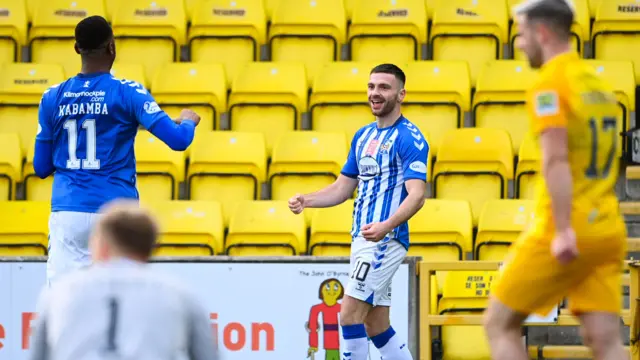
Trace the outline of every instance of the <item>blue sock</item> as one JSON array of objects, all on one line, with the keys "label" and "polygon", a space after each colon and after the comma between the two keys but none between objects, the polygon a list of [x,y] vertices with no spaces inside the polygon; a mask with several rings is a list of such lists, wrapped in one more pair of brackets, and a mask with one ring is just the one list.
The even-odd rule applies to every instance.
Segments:
[{"label": "blue sock", "polygon": [[412,360],[412,356],[405,341],[400,340],[395,331],[391,326],[386,331],[371,338],[374,345],[379,350],[383,360]]},{"label": "blue sock", "polygon": [[342,326],[342,334],[344,342],[342,353],[342,360],[366,360],[368,357],[368,340],[364,324],[356,324],[354,325],[348,325]]}]

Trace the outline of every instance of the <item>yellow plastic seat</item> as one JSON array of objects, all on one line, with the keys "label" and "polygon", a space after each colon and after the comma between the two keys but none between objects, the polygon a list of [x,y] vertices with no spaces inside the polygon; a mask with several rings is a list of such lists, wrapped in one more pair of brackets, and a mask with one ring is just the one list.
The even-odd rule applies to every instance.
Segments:
[{"label": "yellow plastic seat", "polygon": [[[442,297],[438,304],[438,314],[462,315],[467,314],[481,314],[487,306],[490,285],[498,273],[494,271],[449,271],[445,279]],[[441,328],[441,335],[442,345],[446,352],[446,359],[490,359],[491,355],[483,326],[446,325]]]},{"label": "yellow plastic seat", "polygon": [[436,2],[430,36],[433,60],[463,60],[469,63],[472,86],[475,86],[476,80],[484,64],[488,61],[502,58],[503,46],[508,40],[508,14],[506,1],[449,0]]},{"label": "yellow plastic seat", "polygon": [[524,139],[519,150],[518,161],[516,169],[515,190],[516,198],[523,199],[534,199],[537,174],[540,172],[540,153],[538,148],[537,139],[529,132]]},{"label": "yellow plastic seat", "polygon": [[356,61],[401,62],[416,61],[423,58],[422,47],[427,41],[427,19],[426,8],[423,0],[369,0],[367,1],[356,1],[354,9],[351,24],[349,28],[348,41],[351,52],[351,60]]},{"label": "yellow plastic seat", "polygon": [[314,81],[309,103],[309,110],[312,130],[324,132],[344,132],[349,145],[356,131],[375,120],[367,98],[367,85],[371,70],[378,63],[350,62],[336,62],[325,65]]},{"label": "yellow plastic seat", "polygon": [[160,200],[170,200],[178,198],[178,191],[179,183],[184,180],[185,168],[185,156],[184,152],[174,151],[161,141],[149,132],[145,130],[139,130],[135,142],[134,149],[137,165],[137,186],[141,200],[145,201],[153,199]]},{"label": "yellow plastic seat", "polygon": [[45,0],[25,0],[26,4],[27,16],[28,21],[30,22],[32,21],[37,8],[39,3]]},{"label": "yellow plastic seat", "polygon": [[272,19],[278,4],[281,0],[264,0],[265,8],[267,16],[267,19],[270,21]]},{"label": "yellow plastic seat", "polygon": [[350,22],[353,16],[353,12],[356,4],[359,0],[344,0],[345,14],[346,12],[347,20]]},{"label": "yellow plastic seat", "polygon": [[213,200],[221,203],[225,224],[228,225],[237,204],[242,201],[261,199],[261,186],[266,178],[267,157],[264,136],[259,133],[250,133],[227,131],[214,131],[199,135],[194,141],[191,152],[190,162],[187,175],[187,187],[190,200]]},{"label": "yellow plastic seat", "polygon": [[[618,122],[618,132],[628,131],[631,126],[631,117],[633,112],[635,112],[635,106],[636,86],[634,78],[634,65],[631,61],[599,60],[582,60],[593,66],[597,74],[605,79],[615,92],[619,107],[618,117],[621,121]],[[618,156],[627,150],[626,143],[617,149]],[[623,142],[626,142],[626,138],[623,136]]]},{"label": "yellow plastic seat", "polygon": [[269,32],[269,43],[272,61],[289,61],[305,63],[307,73],[307,79],[310,84],[326,62],[340,61],[342,45],[346,42],[346,17],[344,9],[343,0],[280,0],[273,17]]},{"label": "yellow plastic seat", "polygon": [[[333,183],[337,178],[347,157],[346,142],[343,133],[326,133],[310,131],[286,132],[275,145],[271,164],[268,171],[268,179],[271,190],[271,200],[287,200],[297,193],[309,193],[317,191]],[[310,222],[313,215],[314,209],[308,209],[304,212],[307,222]]]},{"label": "yellow plastic seat", "polygon": [[224,251],[224,227],[221,207],[219,203],[212,201],[187,201],[183,200],[167,201],[150,200],[143,203],[156,218],[158,222],[160,235],[153,256],[200,256],[221,255]]},{"label": "yellow plastic seat", "polygon": [[461,200],[428,199],[422,208],[409,220],[410,244],[408,256],[421,256],[426,262],[441,261],[447,262],[465,260],[465,253],[473,251],[473,222],[471,208],[469,202]]},{"label": "yellow plastic seat", "polygon": [[47,0],[40,3],[37,7],[29,34],[29,46],[31,54],[31,63],[56,63],[62,65],[67,76],[73,76],[81,71],[81,58],[74,50],[75,38],[75,28],[79,21],[92,15],[106,16],[104,5],[103,1],[87,0]]},{"label": "yellow plastic seat", "polygon": [[286,201],[246,201],[238,204],[231,220],[226,241],[226,253],[231,256],[289,256],[301,254],[306,252],[306,227],[304,217],[292,213],[289,209]]},{"label": "yellow plastic seat", "polygon": [[196,10],[196,7],[200,2],[205,1],[210,1],[208,0],[185,0],[185,4],[187,17],[190,21],[191,20],[193,15]]},{"label": "yellow plastic seat", "polygon": [[53,180],[54,176],[52,175],[44,179],[40,179],[35,173],[33,166],[33,160],[35,153],[35,139],[33,139],[31,144],[28,148],[27,157],[23,169],[23,175],[24,195],[26,200],[31,201],[51,201]]},{"label": "yellow plastic seat", "polygon": [[0,201],[5,201],[12,200],[15,196],[16,188],[16,184],[22,180],[22,174],[21,170],[22,162],[22,153],[20,144],[20,140],[17,134],[13,133],[0,133]]},{"label": "yellow plastic seat", "polygon": [[40,256],[47,255],[48,249],[48,220],[50,212],[50,202],[22,201],[2,201],[0,204],[0,229],[0,256]]},{"label": "yellow plastic seat", "polygon": [[491,200],[486,202],[480,215],[478,226],[478,232],[476,236],[474,255],[474,259],[478,260],[497,261],[503,261],[509,247],[516,240],[529,224],[532,218],[535,204],[533,200],[501,199],[503,200]]},{"label": "yellow plastic seat", "polygon": [[38,124],[38,109],[40,101],[45,90],[54,85],[61,83],[64,77],[62,68],[58,65],[29,64],[25,63],[6,63],[0,67],[0,133],[15,133],[19,135],[23,154],[28,152],[27,146],[31,144],[35,136]]},{"label": "yellow plastic seat", "polygon": [[231,130],[245,132],[259,132],[265,135],[268,156],[270,156],[273,146],[284,133],[301,127],[301,116],[307,109],[307,94],[308,90],[304,65],[299,63],[256,62],[248,64],[240,74],[234,80],[228,102],[229,121]]},{"label": "yellow plastic seat", "polygon": [[206,131],[211,131],[217,128],[220,115],[226,111],[226,83],[224,70],[222,64],[188,63],[168,63],[161,66],[153,80],[151,89],[156,101],[168,115],[174,118],[178,117],[182,109],[189,108],[200,115],[201,121],[196,132],[197,136]]},{"label": "yellow plastic seat", "polygon": [[113,22],[113,18],[118,8],[122,2],[123,2],[127,0],[104,0],[106,16],[106,19],[111,23]]},{"label": "yellow plastic seat", "polygon": [[601,2],[602,4],[603,0],[588,0],[589,6],[590,16],[592,19],[596,17],[597,10]]},{"label": "yellow plastic seat", "polygon": [[462,127],[465,112],[469,111],[471,91],[469,69],[466,62],[457,61],[453,62],[429,61],[408,63],[405,73],[408,80],[405,87],[407,91],[402,110],[404,116],[417,125],[423,134],[428,133],[430,142],[429,143],[430,155],[437,156],[438,147],[445,134],[450,130]]},{"label": "yellow plastic seat", "polygon": [[[573,49],[575,49],[582,57],[584,54],[584,43],[590,41],[590,17],[588,0],[572,0],[575,10],[574,21],[571,27],[570,40]],[[526,55],[515,46],[515,41],[518,36],[518,26],[515,21],[511,26],[510,35],[510,45],[513,50],[513,57],[517,60],[527,60]],[[524,1],[525,0],[509,0],[509,4],[511,9],[516,5]],[[511,10],[509,14],[513,15]]]},{"label": "yellow plastic seat", "polygon": [[433,16],[435,5],[435,3],[440,0],[425,0],[425,5],[428,19],[430,20],[434,17]]},{"label": "yellow plastic seat", "polygon": [[525,105],[526,93],[536,79],[536,75],[527,62],[515,60],[499,60],[486,63],[479,75],[475,94],[473,100],[472,111],[475,121],[475,126],[481,128],[495,128],[507,131],[511,137],[513,154],[517,153],[523,138],[528,130],[529,126],[529,115]]},{"label": "yellow plastic seat", "polygon": [[592,45],[594,58],[598,60],[616,60],[620,61],[625,60],[632,61],[634,65],[635,77],[635,81],[636,85],[640,84],[640,51],[636,51],[640,48],[640,19],[637,15],[638,13],[637,4],[624,0],[608,0],[602,2],[598,8],[592,30]]},{"label": "yellow plastic seat", "polygon": [[504,130],[485,128],[466,128],[451,131],[446,134],[441,144],[434,167],[433,176],[433,192],[435,198],[444,199],[459,199],[469,201],[473,212],[474,225],[476,225],[481,210],[487,200],[505,198],[508,192],[508,181],[513,179],[513,156],[510,137]]},{"label": "yellow plastic seat", "polygon": [[134,81],[142,85],[145,89],[149,89],[149,83],[145,75],[144,68],[141,64],[133,64],[116,62],[111,70],[111,75],[119,79]]},{"label": "yellow plastic seat", "polygon": [[0,64],[8,62],[17,62],[21,61],[21,48],[26,43],[27,29],[28,23],[26,7],[24,0],[0,0]]},{"label": "yellow plastic seat", "polygon": [[188,37],[188,41],[192,62],[217,62],[223,64],[227,75],[227,87],[231,86],[232,82],[247,63],[260,60],[260,46],[266,43],[267,31],[267,21],[263,0],[200,0],[195,6]]},{"label": "yellow plastic seat", "polygon": [[353,200],[349,200],[335,207],[317,209],[314,214],[311,221],[309,245],[309,255],[316,256],[350,256],[352,238],[351,234],[353,210],[354,204]]},{"label": "yellow plastic seat", "polygon": [[186,25],[187,21],[183,0],[129,0],[121,2],[113,16],[112,26],[117,45],[117,60],[128,63],[135,62],[141,62],[145,68],[145,75],[147,79],[153,79],[157,70],[164,64],[177,61],[180,57],[180,47],[185,43],[186,35]]}]

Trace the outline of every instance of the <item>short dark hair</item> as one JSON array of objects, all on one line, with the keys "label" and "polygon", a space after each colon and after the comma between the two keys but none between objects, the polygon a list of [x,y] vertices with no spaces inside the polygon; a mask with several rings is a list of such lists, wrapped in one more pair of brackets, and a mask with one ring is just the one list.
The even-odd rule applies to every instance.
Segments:
[{"label": "short dark hair", "polygon": [[113,31],[106,19],[100,16],[90,16],[80,21],[75,28],[75,39],[77,46],[83,54],[86,52],[97,50],[105,46],[107,42],[113,38]]},{"label": "short dark hair", "polygon": [[553,28],[558,35],[565,39],[570,38],[571,29],[574,19],[574,10],[567,0],[531,0],[522,4],[515,8],[516,13],[526,16],[528,21],[537,22],[542,22]]},{"label": "short dark hair", "polygon": [[404,72],[397,66],[389,63],[384,63],[386,64],[381,64],[376,66],[371,70],[370,74],[378,73],[382,73],[394,75],[396,79],[400,82],[400,88],[404,88],[406,81],[406,77]]},{"label": "short dark hair", "polygon": [[344,293],[344,287],[340,281],[338,279],[334,278],[330,278],[325,280],[320,284],[319,291],[319,298],[320,300],[324,300],[324,295],[322,291],[325,286],[331,282],[335,282],[339,284],[340,284],[340,288],[341,290],[339,295],[338,296],[337,300],[339,300],[343,299]]},{"label": "short dark hair", "polygon": [[154,220],[146,211],[140,208],[135,204],[128,202],[119,201],[109,205],[100,221],[99,225],[102,235],[114,246],[123,253],[140,257],[146,258],[150,257],[157,242],[158,233],[158,229]]}]

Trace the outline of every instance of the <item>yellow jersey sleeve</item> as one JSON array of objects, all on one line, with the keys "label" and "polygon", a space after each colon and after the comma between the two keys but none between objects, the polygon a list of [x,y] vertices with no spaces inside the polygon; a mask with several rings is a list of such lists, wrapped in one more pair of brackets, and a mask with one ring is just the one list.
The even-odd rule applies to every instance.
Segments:
[{"label": "yellow jersey sleeve", "polygon": [[529,93],[528,101],[531,120],[531,129],[536,136],[547,128],[562,127],[567,127],[568,123],[568,113],[567,96],[562,86],[555,81],[543,81],[532,88]]}]

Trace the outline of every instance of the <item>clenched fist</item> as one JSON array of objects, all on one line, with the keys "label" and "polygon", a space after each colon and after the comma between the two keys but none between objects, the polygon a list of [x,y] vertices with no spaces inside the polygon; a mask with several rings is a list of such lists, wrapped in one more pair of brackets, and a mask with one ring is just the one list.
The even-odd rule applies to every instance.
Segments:
[{"label": "clenched fist", "polygon": [[304,199],[303,195],[299,194],[297,194],[291,198],[288,202],[288,205],[291,211],[295,214],[299,214],[303,211],[304,207]]},{"label": "clenched fist", "polygon": [[189,120],[194,122],[196,126],[198,125],[201,119],[199,115],[193,111],[189,109],[183,109],[180,114],[179,119],[179,121],[185,120]]}]

